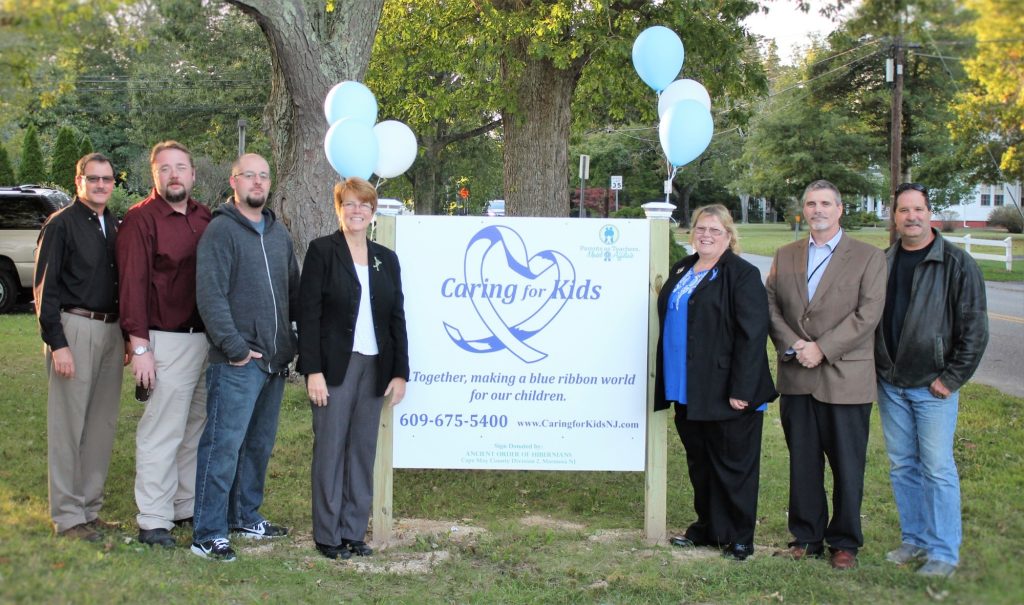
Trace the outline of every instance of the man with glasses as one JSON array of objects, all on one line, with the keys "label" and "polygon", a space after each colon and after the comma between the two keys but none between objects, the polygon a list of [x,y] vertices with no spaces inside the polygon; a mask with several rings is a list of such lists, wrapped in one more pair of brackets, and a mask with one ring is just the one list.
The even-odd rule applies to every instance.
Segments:
[{"label": "man with glasses", "polygon": [[931,206],[926,187],[910,183],[897,187],[892,216],[899,239],[886,252],[889,274],[882,322],[878,325],[875,342],[879,408],[890,464],[890,476],[901,527],[902,545],[885,556],[888,561],[902,565],[925,559],[917,574],[945,578],[953,574],[958,564],[962,536],[959,479],[953,453],[953,440],[957,421],[959,388],[971,378],[979,364],[988,341],[985,285],[979,268],[969,254],[945,240],[931,225]]},{"label": "man with glasses", "polygon": [[101,539],[99,532],[116,527],[99,517],[117,425],[126,348],[118,323],[118,276],[115,254],[117,219],[106,206],[115,185],[111,161],[100,153],[90,153],[76,163],[76,198],[72,204],[50,216],[41,229],[36,252],[34,292],[48,375],[47,430],[49,480],[48,490],[51,519],[58,535],[94,542]]},{"label": "man with glasses", "polygon": [[245,154],[234,163],[229,181],[235,195],[214,211],[213,220],[199,244],[197,299],[210,344],[210,365],[207,371],[207,423],[199,445],[192,552],[206,558],[229,562],[236,557],[229,540],[229,531],[242,538],[261,539],[287,536],[288,529],[267,521],[259,511],[263,499],[266,470],[275,441],[280,406],[288,367],[296,352],[296,342],[291,328],[292,316],[298,305],[299,268],[289,232],[266,205],[271,185],[268,162],[257,154]]},{"label": "man with glasses", "polygon": [[[775,554],[798,560],[821,556],[827,543],[833,569],[854,569],[858,550],[863,546],[860,516],[871,404],[875,395],[874,332],[882,314],[885,299],[886,265],[882,250],[847,236],[840,227],[841,197],[836,186],[821,179],[808,185],[803,194],[803,216],[810,229],[810,237],[778,249],[766,284],[771,316],[771,337],[778,353],[777,389],[781,394],[780,415],[790,455],[789,528],[794,538],[785,549]],[[830,521],[824,483],[824,461],[827,456],[833,475],[833,509]]]},{"label": "man with glasses", "polygon": [[211,219],[211,211],[191,198],[195,174],[190,151],[177,141],[164,141],[154,146],[149,157],[155,187],[149,196],[128,210],[123,221],[117,247],[120,282],[121,327],[128,336],[132,347],[131,367],[141,400],[149,397],[136,429],[136,470],[135,495],[138,508],[139,542],[173,548],[175,541],[169,532],[174,526],[190,522],[193,514],[197,445],[206,420],[206,393],[204,375],[209,350],[196,303],[196,248]]}]

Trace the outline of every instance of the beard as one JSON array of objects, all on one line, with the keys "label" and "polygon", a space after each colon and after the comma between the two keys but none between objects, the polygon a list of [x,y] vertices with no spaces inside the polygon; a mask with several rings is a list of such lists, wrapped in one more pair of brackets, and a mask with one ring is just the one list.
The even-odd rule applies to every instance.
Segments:
[{"label": "beard", "polygon": [[267,200],[265,195],[261,197],[256,197],[252,195],[248,195],[244,197],[244,203],[251,208],[257,209],[261,209],[265,204]]},{"label": "beard", "polygon": [[187,188],[183,187],[179,192],[172,192],[169,187],[161,196],[169,203],[177,203],[185,201],[189,198],[190,192]]}]

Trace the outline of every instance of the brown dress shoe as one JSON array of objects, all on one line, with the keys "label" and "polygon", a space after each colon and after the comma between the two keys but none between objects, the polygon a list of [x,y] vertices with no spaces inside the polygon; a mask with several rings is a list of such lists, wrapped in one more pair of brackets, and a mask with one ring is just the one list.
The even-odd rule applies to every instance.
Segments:
[{"label": "brown dress shoe", "polygon": [[89,542],[97,542],[101,540],[101,536],[85,524],[79,524],[63,531],[59,535],[66,538],[77,539]]},{"label": "brown dress shoe", "polygon": [[857,567],[857,559],[856,554],[846,550],[836,549],[831,553],[830,563],[831,567],[838,570],[849,570]]},{"label": "brown dress shoe", "polygon": [[794,544],[785,549],[778,550],[773,553],[773,556],[788,558],[795,560],[801,560],[809,558],[820,558],[822,553],[811,549],[810,545],[804,544]]}]

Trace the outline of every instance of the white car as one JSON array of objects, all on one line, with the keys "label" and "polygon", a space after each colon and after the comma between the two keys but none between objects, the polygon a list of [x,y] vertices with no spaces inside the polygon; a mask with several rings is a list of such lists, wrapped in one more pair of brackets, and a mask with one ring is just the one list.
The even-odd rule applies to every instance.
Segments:
[{"label": "white car", "polygon": [[499,217],[505,216],[505,200],[501,199],[491,200],[487,202],[484,213],[486,216]]}]

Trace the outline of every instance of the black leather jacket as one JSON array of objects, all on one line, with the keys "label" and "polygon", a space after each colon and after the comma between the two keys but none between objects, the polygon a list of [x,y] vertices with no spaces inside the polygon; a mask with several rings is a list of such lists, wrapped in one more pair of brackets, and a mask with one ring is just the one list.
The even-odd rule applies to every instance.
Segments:
[{"label": "black leather jacket", "polygon": [[[976,262],[964,251],[948,242],[933,228],[936,239],[931,249],[915,270],[909,306],[895,355],[887,349],[881,322],[876,330],[875,345],[875,362],[879,378],[898,387],[910,388],[928,386],[937,376],[950,391],[958,390],[973,375],[979,364],[988,341],[987,305],[984,280]],[[890,273],[900,244],[899,240],[885,252]]]}]

